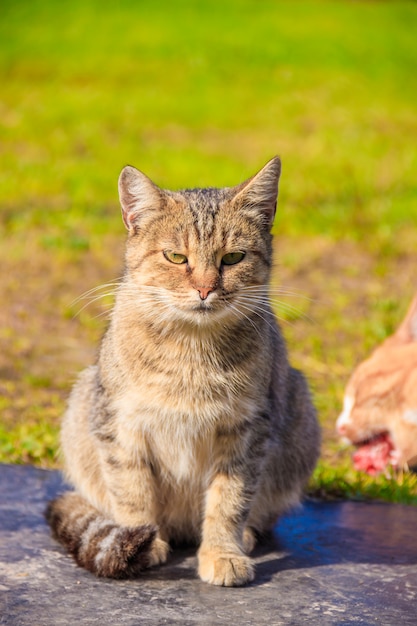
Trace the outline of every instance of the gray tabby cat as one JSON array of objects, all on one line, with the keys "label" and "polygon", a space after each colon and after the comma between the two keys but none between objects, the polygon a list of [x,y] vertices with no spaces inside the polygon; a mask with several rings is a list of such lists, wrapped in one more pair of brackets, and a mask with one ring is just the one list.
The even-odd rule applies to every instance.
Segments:
[{"label": "gray tabby cat", "polygon": [[255,176],[236,187],[220,189],[197,189],[173,192],[160,189],[143,174],[129,165],[122,171],[119,182],[123,219],[128,231],[125,275],[118,289],[110,324],[103,340],[97,364],[85,370],[74,387],[62,427],[62,446],[68,479],[76,489],[51,502],[46,515],[54,533],[80,565],[100,576],[119,578],[136,575],[141,569],[166,562],[170,541],[197,542],[200,577],[213,585],[243,585],[254,578],[254,567],[249,555],[258,537],[272,527],[278,516],[299,501],[305,484],[317,460],[319,449],[319,429],[304,376],[288,364],[286,349],[268,299],[272,255],[270,231],[276,207],[281,160],[274,158]]}]

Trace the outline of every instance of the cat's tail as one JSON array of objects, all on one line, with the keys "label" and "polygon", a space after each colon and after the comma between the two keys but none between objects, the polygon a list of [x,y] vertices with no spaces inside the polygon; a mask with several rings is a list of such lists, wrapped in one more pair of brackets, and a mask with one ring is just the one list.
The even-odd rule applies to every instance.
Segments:
[{"label": "cat's tail", "polygon": [[135,576],[143,569],[150,565],[150,552],[157,528],[151,526],[129,527],[120,526],[104,516],[81,496],[71,492],[65,494],[50,502],[45,513],[46,518],[51,527],[54,537],[63,544],[79,565],[100,577],[121,578],[127,578]]}]

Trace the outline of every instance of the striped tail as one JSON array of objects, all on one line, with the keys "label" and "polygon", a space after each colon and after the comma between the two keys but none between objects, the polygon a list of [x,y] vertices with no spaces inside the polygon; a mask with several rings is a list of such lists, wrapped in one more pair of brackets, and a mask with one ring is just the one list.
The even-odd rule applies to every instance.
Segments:
[{"label": "striped tail", "polygon": [[45,515],[55,537],[68,551],[75,559],[78,564],[98,576],[114,578],[127,578],[136,576],[140,571],[150,565],[150,553],[157,528],[151,526],[129,527],[124,527],[117,525],[111,520],[103,516],[81,496],[75,493],[66,493],[49,503]]}]

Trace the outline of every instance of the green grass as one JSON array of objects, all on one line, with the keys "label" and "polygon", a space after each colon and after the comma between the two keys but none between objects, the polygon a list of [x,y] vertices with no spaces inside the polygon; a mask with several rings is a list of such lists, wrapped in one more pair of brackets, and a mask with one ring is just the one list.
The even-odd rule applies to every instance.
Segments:
[{"label": "green grass", "polygon": [[1,413],[0,460],[55,465],[59,417],[77,371],[93,361],[110,301],[94,303],[75,316],[86,302],[73,303],[86,290],[114,279],[121,272],[124,234],[117,201],[117,176],[125,163],[135,164],[163,186],[231,185],[252,174],[277,152],[283,159],[283,172],[276,224],[276,270],[273,281],[301,293],[299,298],[288,298],[278,307],[293,360],[309,376],[323,427],[323,454],[311,491],[416,502],[417,487],[411,475],[370,480],[352,473],[350,462],[333,432],[347,378],[355,365],[399,323],[415,287],[415,251],[417,247],[417,82],[415,78],[417,43],[412,26],[417,21],[417,5],[413,2],[288,2],[244,0],[121,1],[115,4],[95,1],[4,0],[0,25],[0,246],[2,302],[0,313],[0,409]]},{"label": "green grass", "polygon": [[0,424],[0,447],[1,453],[0,460],[12,463],[32,463],[46,468],[55,465],[57,461],[57,442],[59,433],[59,429],[56,425],[46,421],[41,417],[39,422],[29,422],[17,425],[17,427],[6,429]]},{"label": "green grass", "polygon": [[350,499],[358,501],[375,500],[417,505],[417,475],[408,472],[396,473],[392,472],[374,477],[352,470],[350,462],[343,463],[335,467],[325,463],[319,462],[308,487],[307,492],[310,497],[328,500]]}]

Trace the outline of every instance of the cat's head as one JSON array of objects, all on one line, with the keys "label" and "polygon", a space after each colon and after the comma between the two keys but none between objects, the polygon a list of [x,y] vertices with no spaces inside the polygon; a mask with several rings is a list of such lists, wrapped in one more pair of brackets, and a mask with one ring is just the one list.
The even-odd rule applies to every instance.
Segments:
[{"label": "cat's head", "polygon": [[136,298],[156,316],[164,316],[200,325],[215,320],[225,322],[226,318],[248,315],[257,307],[265,308],[267,288],[272,261],[271,230],[276,208],[281,161],[275,156],[255,176],[235,187],[224,188],[193,189],[173,192],[161,189],[141,172],[130,166],[124,168],[119,179],[119,190],[123,219],[128,231],[126,258],[127,282],[129,286],[129,297]]},{"label": "cat's head", "polygon": [[400,465],[411,461],[417,454],[417,295],[413,301],[404,320],[396,332],[382,343],[369,358],[360,364],[353,373],[346,387],[343,410],[336,423],[338,433],[359,449],[356,455],[359,469],[362,461],[366,464],[368,459],[371,467],[373,460],[382,464],[384,459],[377,459],[378,455],[389,454],[385,461]]}]

